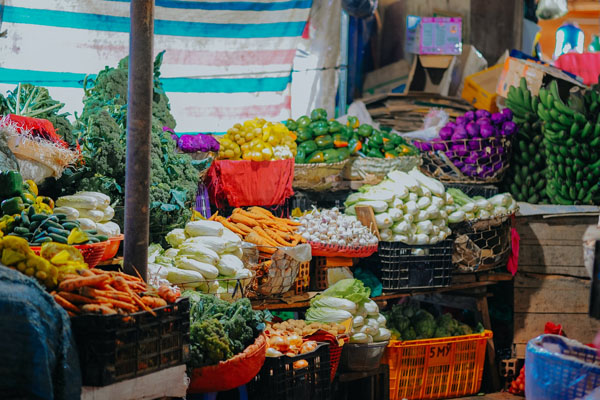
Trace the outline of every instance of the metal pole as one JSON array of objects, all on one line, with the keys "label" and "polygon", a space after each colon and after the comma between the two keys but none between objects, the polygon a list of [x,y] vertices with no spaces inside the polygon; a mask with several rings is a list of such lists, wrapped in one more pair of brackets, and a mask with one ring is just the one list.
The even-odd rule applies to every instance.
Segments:
[{"label": "metal pole", "polygon": [[341,11],[340,32],[340,63],[338,95],[339,105],[339,116],[342,116],[346,114],[347,102],[347,95],[348,63],[348,51],[349,29],[349,18],[347,13],[343,10]]},{"label": "metal pole", "polygon": [[131,0],[130,11],[130,30],[128,76],[127,142],[125,200],[125,223],[124,268],[125,272],[134,275],[138,272],[147,281],[147,263],[149,239],[149,201],[151,133],[153,78],[153,52],[154,0]]}]

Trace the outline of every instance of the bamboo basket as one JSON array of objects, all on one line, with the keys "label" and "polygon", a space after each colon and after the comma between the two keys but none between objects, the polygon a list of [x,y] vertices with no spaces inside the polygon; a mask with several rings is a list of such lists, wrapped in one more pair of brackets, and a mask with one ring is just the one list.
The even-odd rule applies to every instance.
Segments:
[{"label": "bamboo basket", "polygon": [[342,172],[349,161],[349,158],[343,161],[334,163],[295,164],[294,169],[294,176],[293,189],[318,191],[335,190],[340,187],[342,180]]},{"label": "bamboo basket", "polygon": [[420,156],[400,156],[400,157],[389,159],[383,159],[371,157],[352,157],[344,170],[344,179],[352,181],[366,181],[377,183],[383,180],[388,173],[394,170],[405,171],[409,171],[415,167],[421,165],[422,161]]}]

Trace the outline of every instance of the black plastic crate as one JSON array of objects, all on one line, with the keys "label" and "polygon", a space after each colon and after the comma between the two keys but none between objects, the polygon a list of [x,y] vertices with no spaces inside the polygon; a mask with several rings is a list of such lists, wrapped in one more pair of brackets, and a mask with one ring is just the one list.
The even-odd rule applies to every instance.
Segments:
[{"label": "black plastic crate", "polygon": [[487,199],[499,193],[498,187],[494,185],[474,184],[445,183],[443,185],[447,188],[455,188],[460,190],[468,196],[470,197],[481,196]]},{"label": "black plastic crate", "polygon": [[145,311],[127,315],[82,315],[71,318],[71,324],[78,350],[82,375],[82,383],[86,386],[105,386],[110,384],[161,370],[166,368],[183,364],[187,361],[189,353],[189,299],[181,298],[176,303],[155,309],[156,317]]},{"label": "black plastic crate", "polygon": [[436,244],[430,245],[409,245],[399,242],[379,242],[378,260],[381,270],[381,282],[384,290],[390,290],[424,288],[442,287],[449,286],[451,280],[453,243],[453,239],[447,239]]},{"label": "black plastic crate", "polygon": [[[330,368],[329,343],[319,343],[317,349],[311,353],[301,354],[294,357],[282,356],[275,358],[267,357],[265,363],[258,374],[247,386],[249,399],[260,400],[329,400],[331,395]],[[304,368],[293,369],[293,363],[300,360],[307,360],[308,366]]]}]

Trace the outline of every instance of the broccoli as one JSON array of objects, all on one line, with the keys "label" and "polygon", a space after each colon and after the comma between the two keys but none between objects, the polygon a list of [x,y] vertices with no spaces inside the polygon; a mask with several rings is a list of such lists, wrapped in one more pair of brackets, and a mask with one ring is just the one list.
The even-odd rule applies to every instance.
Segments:
[{"label": "broccoli", "polygon": [[404,307],[400,305],[394,305],[389,312],[385,313],[387,321],[387,325],[395,329],[400,332],[407,328],[410,324],[409,318],[403,314]]},{"label": "broccoli", "polygon": [[474,333],[483,333],[485,329],[481,322],[478,322],[473,330]]},{"label": "broccoli", "polygon": [[189,366],[192,368],[197,368],[209,365],[214,365],[233,357],[233,353],[226,335],[225,329],[219,321],[215,319],[209,319],[207,320],[193,322],[190,327],[190,357]]},{"label": "broccoli", "polygon": [[443,328],[438,326],[435,331],[433,337],[436,338],[440,338],[449,337],[451,336],[447,330]]},{"label": "broccoli", "polygon": [[404,315],[409,318],[413,318],[417,311],[419,310],[419,306],[415,303],[413,302],[407,303],[409,304],[404,305],[403,312]]},{"label": "broccoli", "polygon": [[401,332],[401,336],[403,340],[413,340],[417,339],[417,336],[414,329],[411,327],[408,328]]},{"label": "broccoli", "polygon": [[459,324],[456,330],[454,331],[453,336],[469,335],[473,333],[472,329],[467,325],[465,324]]},{"label": "broccoli", "polygon": [[432,316],[432,318],[425,318],[417,319],[414,324],[414,329],[418,337],[423,338],[430,338],[434,336],[436,329],[435,321]]}]

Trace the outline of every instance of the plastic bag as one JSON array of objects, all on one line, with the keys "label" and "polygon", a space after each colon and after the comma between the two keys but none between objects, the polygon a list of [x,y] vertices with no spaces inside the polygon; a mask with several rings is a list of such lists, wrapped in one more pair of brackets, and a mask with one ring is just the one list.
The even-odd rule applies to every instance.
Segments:
[{"label": "plastic bag", "polygon": [[342,7],[346,13],[354,17],[359,18],[365,18],[373,15],[376,9],[378,4],[378,0],[342,0]]},{"label": "plastic bag", "polygon": [[536,16],[541,19],[547,20],[559,18],[567,14],[568,10],[567,0],[540,0],[538,4],[536,12]]},{"label": "plastic bag", "polygon": [[449,120],[449,115],[445,111],[441,109],[434,108],[429,111],[424,120],[424,125],[422,130],[405,133],[402,133],[402,136],[421,140],[426,141],[432,140],[438,136],[439,130],[447,124]]}]

